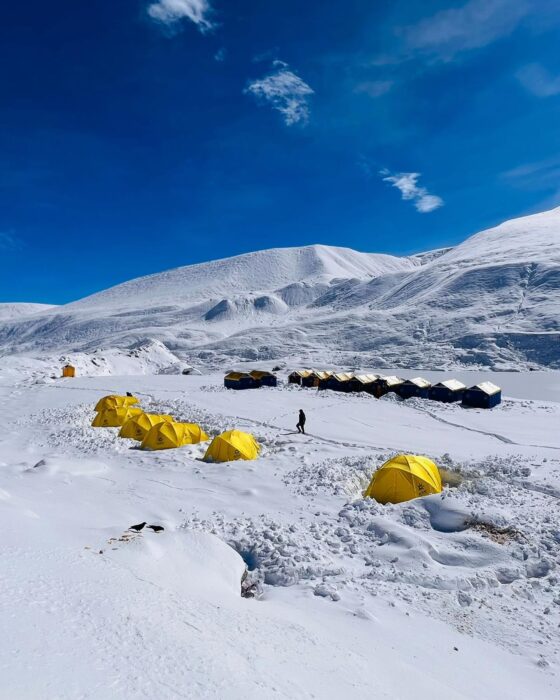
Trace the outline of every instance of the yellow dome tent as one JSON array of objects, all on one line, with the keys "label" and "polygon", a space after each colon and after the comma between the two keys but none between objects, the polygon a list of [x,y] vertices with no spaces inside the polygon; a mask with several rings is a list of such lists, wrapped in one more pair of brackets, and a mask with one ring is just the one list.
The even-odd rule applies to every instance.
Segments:
[{"label": "yellow dome tent", "polygon": [[132,396],[108,395],[99,400],[96,405],[94,410],[98,412],[109,409],[119,408],[134,405],[140,403],[136,397]]},{"label": "yellow dome tent", "polygon": [[410,455],[397,455],[383,464],[374,474],[364,496],[372,498],[383,504],[390,503],[398,503],[419,497],[442,492],[442,486],[440,474],[436,464],[424,456]]},{"label": "yellow dome tent", "polygon": [[149,449],[153,450],[177,448],[189,444],[196,444],[208,440],[209,436],[203,431],[201,427],[195,424],[171,422],[162,422],[155,425],[148,431],[143,440],[141,445],[142,449]]},{"label": "yellow dome tent", "polygon": [[213,439],[204,457],[204,461],[219,462],[223,462],[237,460],[253,460],[257,458],[260,450],[258,443],[252,435],[236,430],[232,430],[221,434]]},{"label": "yellow dome tent", "polygon": [[133,439],[138,441],[142,441],[153,426],[163,422],[173,422],[173,416],[145,413],[131,417],[122,427],[119,433],[119,437]]},{"label": "yellow dome tent", "polygon": [[128,406],[103,410],[97,414],[92,423],[92,427],[120,427],[131,418],[143,413],[142,409]]}]

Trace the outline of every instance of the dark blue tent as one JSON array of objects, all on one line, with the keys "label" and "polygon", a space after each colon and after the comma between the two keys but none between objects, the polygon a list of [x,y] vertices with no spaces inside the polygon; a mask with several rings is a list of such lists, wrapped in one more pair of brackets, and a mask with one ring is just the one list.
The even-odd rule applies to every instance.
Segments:
[{"label": "dark blue tent", "polygon": [[471,387],[464,392],[462,400],[462,405],[480,408],[492,408],[501,403],[501,388],[491,382],[487,381]]},{"label": "dark blue tent", "polygon": [[466,385],[455,379],[450,379],[436,384],[431,387],[428,395],[429,399],[442,402],[449,403],[459,401],[461,400],[466,389]]},{"label": "dark blue tent", "polygon": [[229,372],[224,379],[224,386],[229,389],[239,390],[255,388],[259,388],[259,384],[250,374],[239,372]]},{"label": "dark blue tent", "polygon": [[372,393],[378,398],[390,392],[398,393],[398,388],[403,384],[404,380],[395,376],[379,376],[372,384],[371,386],[373,390]]},{"label": "dark blue tent", "polygon": [[359,392],[374,393],[374,382],[378,379],[378,375],[374,374],[362,374],[358,375],[354,375],[350,382],[352,392]]},{"label": "dark blue tent", "polygon": [[417,377],[412,379],[406,379],[403,383],[396,387],[395,391],[401,398],[406,399],[413,397],[425,398],[429,398],[429,391],[431,387],[431,383],[427,380],[421,377]]},{"label": "dark blue tent", "polygon": [[333,374],[326,382],[326,388],[335,391],[344,392],[348,392],[352,391],[352,383],[353,375],[348,373],[339,373],[337,374]]},{"label": "dark blue tent", "polygon": [[290,383],[297,384],[301,386],[303,379],[313,374],[311,370],[294,370],[288,377],[288,382]]},{"label": "dark blue tent", "polygon": [[272,372],[266,371],[254,370],[250,372],[250,376],[257,382],[259,386],[266,386],[277,387],[277,378]]}]

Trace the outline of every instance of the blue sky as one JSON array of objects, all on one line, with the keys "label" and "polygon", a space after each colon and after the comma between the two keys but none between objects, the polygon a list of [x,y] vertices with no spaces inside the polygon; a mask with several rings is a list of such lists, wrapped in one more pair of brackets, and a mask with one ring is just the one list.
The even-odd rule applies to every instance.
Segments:
[{"label": "blue sky", "polygon": [[280,5],[260,0],[92,0],[28,1],[4,4],[0,25],[1,99],[0,111],[0,300],[63,303],[142,274],[261,248],[319,243],[348,246],[365,251],[404,254],[457,243],[474,232],[505,219],[560,205],[560,9],[557,0],[377,0],[286,0]]}]

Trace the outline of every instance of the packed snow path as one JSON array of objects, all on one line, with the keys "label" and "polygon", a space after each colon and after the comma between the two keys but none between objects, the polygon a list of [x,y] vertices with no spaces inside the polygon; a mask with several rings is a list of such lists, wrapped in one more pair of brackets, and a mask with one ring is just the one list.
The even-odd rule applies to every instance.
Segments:
[{"label": "packed snow path", "polygon": [[[560,448],[559,403],[508,398],[493,411],[463,410],[461,406],[340,394],[287,387],[240,392],[224,391],[219,376],[98,377],[34,384],[12,374],[0,378],[0,513],[3,542],[0,601],[4,632],[0,648],[4,694],[16,698],[263,698],[338,697],[349,692],[356,698],[554,698],[559,694],[560,552]],[[179,419],[200,422],[211,435],[233,427],[252,431],[264,448],[260,460],[216,465],[202,463],[203,445],[156,453],[142,452],[112,429],[90,429],[93,404],[105,393],[135,391],[147,410],[174,414]],[[424,454],[463,478],[461,485],[436,496],[396,506],[381,506],[360,496],[375,468],[396,451]],[[241,554],[263,594],[249,601],[238,594],[243,562]],[[165,525],[165,532],[126,533],[131,524],[144,521]],[[296,434],[297,409],[307,412],[309,436]]]}]

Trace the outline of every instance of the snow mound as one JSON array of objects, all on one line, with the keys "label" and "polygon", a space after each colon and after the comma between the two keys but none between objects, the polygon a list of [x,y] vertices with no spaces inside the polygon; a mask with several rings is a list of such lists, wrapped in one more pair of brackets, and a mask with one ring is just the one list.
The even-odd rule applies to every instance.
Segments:
[{"label": "snow mound", "polygon": [[190,597],[194,593],[212,601],[219,601],[225,597],[239,597],[241,593],[241,581],[245,571],[245,565],[241,557],[230,547],[220,539],[212,534],[199,531],[168,532],[159,538],[135,538],[129,545],[110,552],[111,559],[126,567],[154,585],[163,587],[168,590],[172,587],[175,593]]}]

